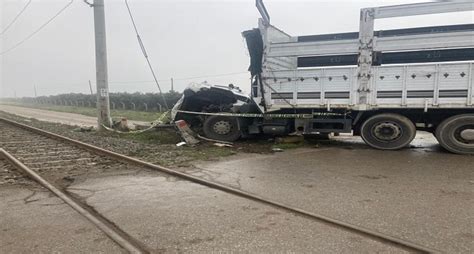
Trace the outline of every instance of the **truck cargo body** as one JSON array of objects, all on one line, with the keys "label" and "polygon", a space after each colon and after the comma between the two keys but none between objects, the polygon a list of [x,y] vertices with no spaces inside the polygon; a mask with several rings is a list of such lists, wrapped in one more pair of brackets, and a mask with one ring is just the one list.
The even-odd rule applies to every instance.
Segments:
[{"label": "truck cargo body", "polygon": [[[263,92],[253,94],[257,100],[265,99],[267,110],[272,111],[290,107],[305,108],[340,108],[362,110],[386,108],[419,108],[427,110],[445,108],[473,109],[474,65],[474,25],[464,26],[435,27],[413,34],[416,29],[406,29],[404,35],[399,29],[396,35],[380,37],[374,36],[373,55],[373,62],[370,68],[366,101],[360,101],[361,93],[360,67],[358,65],[358,39],[345,39],[343,34],[315,36],[313,40],[301,39],[310,37],[291,37],[273,27],[261,24],[260,32],[264,41],[264,57],[262,67]],[[383,31],[389,34],[393,31]]]},{"label": "truck cargo body", "polygon": [[[474,24],[411,28],[383,31],[373,31],[376,19],[474,10],[474,5],[472,1],[426,3],[361,9],[359,32],[305,36],[291,36],[270,24],[270,18],[261,0],[257,0],[257,6],[262,16],[256,29],[242,32],[246,40],[251,60],[250,71],[252,79],[250,99],[239,106],[229,107],[225,112],[241,115],[206,116],[201,118],[205,135],[217,139],[231,141],[243,136],[258,134],[271,134],[282,135],[290,133],[308,134],[319,133],[351,133],[361,136],[366,143],[375,148],[393,150],[405,147],[413,140],[418,129],[432,132],[443,147],[452,152],[463,154],[474,154]],[[263,116],[245,117],[244,113],[259,113]]]}]

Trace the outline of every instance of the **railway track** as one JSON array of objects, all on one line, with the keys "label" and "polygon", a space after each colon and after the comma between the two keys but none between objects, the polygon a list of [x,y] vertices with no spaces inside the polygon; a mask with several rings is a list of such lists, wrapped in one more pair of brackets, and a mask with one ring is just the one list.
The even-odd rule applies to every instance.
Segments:
[{"label": "railway track", "polygon": [[[394,237],[319,214],[313,213],[234,188],[218,183],[206,180],[184,173],[136,159],[46,131],[29,126],[6,119],[0,117],[0,147],[4,149],[3,156],[28,175],[60,197],[63,195],[70,199],[77,206],[89,212],[86,205],[79,202],[62,190],[54,190],[55,185],[44,179],[58,171],[63,173],[67,171],[72,174],[76,171],[83,171],[112,170],[129,165],[154,170],[202,185],[277,208],[296,215],[328,224],[332,226],[364,236],[383,243],[416,253],[435,253],[440,252],[412,242]],[[106,234],[108,229],[124,239],[118,240],[109,235],[112,239],[130,252],[139,253],[144,253],[148,252],[139,242],[107,221],[107,219],[96,213],[91,213],[96,219],[105,224],[106,231],[99,226]]]}]

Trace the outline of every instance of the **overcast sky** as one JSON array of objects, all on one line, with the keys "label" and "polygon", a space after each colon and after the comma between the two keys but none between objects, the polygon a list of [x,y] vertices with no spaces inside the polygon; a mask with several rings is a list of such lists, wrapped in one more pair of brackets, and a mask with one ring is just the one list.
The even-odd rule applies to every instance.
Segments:
[{"label": "overcast sky", "polygon": [[[249,75],[246,71],[249,63],[248,53],[241,32],[256,27],[259,15],[252,0],[129,0],[133,12],[151,61],[166,92],[170,89],[170,78],[175,77],[175,90],[181,91],[191,82],[207,81],[216,84],[233,83],[249,91]],[[93,12],[82,0],[75,0],[71,6],[43,30],[20,46],[0,57],[2,62],[0,77],[2,97],[13,97],[15,92],[18,97],[34,95],[33,85],[37,87],[38,96],[62,93],[89,93],[88,79],[95,83]],[[292,35],[300,35],[358,31],[359,8],[385,5],[420,2],[415,0],[341,1],[333,0],[329,1],[265,0],[273,25]],[[158,92],[155,84],[151,82],[152,78],[136,40],[123,0],[106,0],[106,13],[110,92]],[[27,36],[66,4],[70,0],[34,0],[17,21],[4,35],[0,35],[0,52],[6,50]],[[432,15],[399,19],[377,20],[376,29],[382,29],[451,24],[474,23],[472,11],[455,14]],[[5,27],[25,5],[28,0],[0,0],[0,27]],[[211,76],[233,74],[219,77]]]}]

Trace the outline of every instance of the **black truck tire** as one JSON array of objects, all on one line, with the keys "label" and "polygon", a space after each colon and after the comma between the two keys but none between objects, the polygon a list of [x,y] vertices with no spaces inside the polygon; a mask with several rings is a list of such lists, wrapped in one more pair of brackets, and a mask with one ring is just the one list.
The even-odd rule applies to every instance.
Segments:
[{"label": "black truck tire", "polygon": [[241,132],[239,126],[238,119],[233,117],[219,116],[210,116],[204,121],[203,126],[203,130],[204,134],[207,138],[222,141],[232,142],[238,140],[241,136]]},{"label": "black truck tire", "polygon": [[474,155],[474,114],[464,114],[460,115],[453,116],[445,120],[437,127],[435,135],[437,139],[441,146],[452,153]]},{"label": "black truck tire", "polygon": [[365,143],[374,148],[384,150],[397,150],[405,147],[409,145],[416,135],[416,128],[412,121],[406,117],[401,115],[389,113],[381,114],[373,116],[365,121],[362,125],[360,134]]}]

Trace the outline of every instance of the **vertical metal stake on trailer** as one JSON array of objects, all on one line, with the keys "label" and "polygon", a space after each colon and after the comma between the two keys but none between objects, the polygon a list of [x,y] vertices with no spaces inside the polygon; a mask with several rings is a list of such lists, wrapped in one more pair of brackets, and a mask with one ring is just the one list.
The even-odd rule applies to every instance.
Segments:
[{"label": "vertical metal stake on trailer", "polygon": [[[358,71],[357,75],[358,79],[359,105],[359,109],[364,110],[368,109],[369,100],[371,91],[370,86],[370,79],[373,78],[373,73],[371,73],[374,50],[377,46],[374,37],[374,28],[375,20],[380,19],[412,16],[445,13],[474,10],[474,6],[471,1],[462,1],[424,3],[388,6],[372,8],[366,8],[361,10],[360,20],[359,43]],[[406,98],[404,93],[402,105],[406,105]],[[407,78],[405,72],[404,74],[405,83]],[[405,87],[403,92],[406,93]]]},{"label": "vertical metal stake on trailer", "polygon": [[362,106],[369,104],[370,82],[372,75],[371,71],[372,67],[372,63],[374,40],[374,9],[362,9],[360,17],[360,28],[359,39],[360,43],[358,65],[359,91],[359,99],[358,103]]}]

